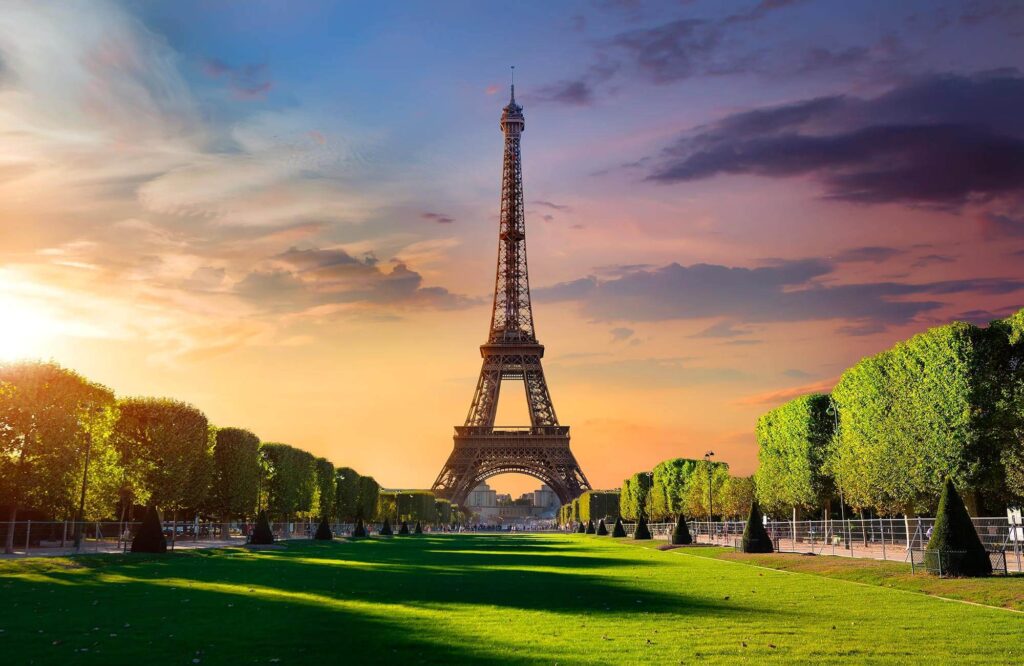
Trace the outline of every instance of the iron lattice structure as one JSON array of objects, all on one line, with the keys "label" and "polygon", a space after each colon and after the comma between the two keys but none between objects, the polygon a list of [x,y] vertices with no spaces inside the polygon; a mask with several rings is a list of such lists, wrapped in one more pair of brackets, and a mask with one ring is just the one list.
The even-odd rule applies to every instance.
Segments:
[{"label": "iron lattice structure", "polygon": [[[542,368],[543,347],[536,339],[530,296],[526,253],[523,184],[520,154],[520,140],[525,124],[522,108],[515,102],[513,85],[509,104],[503,110],[500,126],[505,137],[497,267],[491,323],[487,342],[480,347],[483,364],[465,425],[455,427],[454,449],[433,485],[435,494],[461,505],[474,487],[490,477],[505,473],[520,473],[533,476],[549,486],[564,504],[591,487],[569,447],[569,427],[559,425]],[[503,379],[522,381],[525,387],[531,425],[516,427],[495,427],[496,411]]]}]

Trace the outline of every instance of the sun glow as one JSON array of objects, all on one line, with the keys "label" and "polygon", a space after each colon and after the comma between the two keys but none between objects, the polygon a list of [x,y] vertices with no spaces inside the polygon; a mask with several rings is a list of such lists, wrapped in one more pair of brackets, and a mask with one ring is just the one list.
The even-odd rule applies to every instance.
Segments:
[{"label": "sun glow", "polygon": [[25,358],[47,356],[48,343],[53,337],[58,325],[56,321],[41,309],[17,297],[0,292],[0,361],[10,361]]}]

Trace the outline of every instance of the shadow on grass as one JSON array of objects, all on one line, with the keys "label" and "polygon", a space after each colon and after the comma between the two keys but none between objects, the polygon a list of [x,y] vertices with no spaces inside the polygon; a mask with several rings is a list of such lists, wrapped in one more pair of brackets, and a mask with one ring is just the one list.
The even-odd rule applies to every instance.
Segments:
[{"label": "shadow on grass", "polygon": [[[251,552],[237,548],[160,556],[95,556],[22,567],[22,575],[0,576],[1,596],[34,612],[22,614],[5,628],[5,646],[25,647],[12,653],[15,663],[70,657],[98,663],[131,659],[161,664],[163,656],[177,663],[195,652],[202,663],[231,662],[230,656],[246,655],[245,661],[279,659],[284,663],[322,660],[364,663],[467,663],[488,664],[550,660],[558,657],[527,641],[513,651],[478,639],[489,634],[488,625],[473,626],[472,607],[567,614],[650,614],[739,616],[751,612],[735,603],[726,605],[676,592],[657,591],[630,584],[648,568],[665,564],[617,556],[614,551],[595,556],[585,542],[518,537],[506,540],[489,536],[427,537],[328,543],[292,542],[286,551]],[[454,626],[440,619],[438,610],[461,613]],[[88,648],[89,653],[72,653],[71,648]],[[66,634],[54,639],[55,626]],[[119,642],[114,634],[134,636]],[[155,654],[146,645],[160,646]]]}]

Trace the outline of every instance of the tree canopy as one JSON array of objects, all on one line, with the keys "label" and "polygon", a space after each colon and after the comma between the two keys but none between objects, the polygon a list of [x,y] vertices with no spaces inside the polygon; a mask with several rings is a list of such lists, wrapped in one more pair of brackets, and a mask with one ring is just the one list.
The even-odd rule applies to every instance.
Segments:
[{"label": "tree canopy", "polygon": [[832,496],[834,490],[831,476],[826,473],[825,466],[830,444],[834,434],[835,412],[830,413],[830,396],[821,394],[812,394],[798,397],[766,413],[758,419],[756,432],[759,449],[758,453],[759,467],[754,477],[758,502],[770,512],[783,511],[794,507],[811,508],[820,505]]},{"label": "tree canopy", "polygon": [[262,469],[260,463],[260,441],[256,435],[244,429],[228,427],[217,429],[213,451],[213,479],[207,504],[211,511],[220,516],[227,518],[237,516],[252,516],[256,513]]}]

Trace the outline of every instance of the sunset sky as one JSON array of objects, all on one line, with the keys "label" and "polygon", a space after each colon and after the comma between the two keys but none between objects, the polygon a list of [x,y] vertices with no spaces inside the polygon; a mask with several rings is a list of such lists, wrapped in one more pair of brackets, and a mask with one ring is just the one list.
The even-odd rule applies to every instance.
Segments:
[{"label": "sunset sky", "polygon": [[[846,366],[916,332],[956,318],[984,324],[1024,305],[1024,2],[748,1],[673,2],[386,3],[90,2],[4,2],[0,10],[0,358],[49,357],[125,394],[166,395],[194,403],[217,425],[248,427],[266,441],[284,441],[372,475],[387,487],[429,487],[452,447],[452,426],[463,423],[475,385],[493,290],[502,143],[498,122],[513,65],[526,120],[523,147],[529,259],[538,337],[546,346],[545,369],[560,422],[571,426],[573,450],[594,487],[610,487],[666,458],[714,451],[740,474],[756,469],[755,419],[765,409],[802,392],[828,389]],[[516,426],[526,421],[525,401],[518,390],[504,393],[498,422]],[[538,485],[532,478],[500,477],[491,486],[518,493]]]}]

